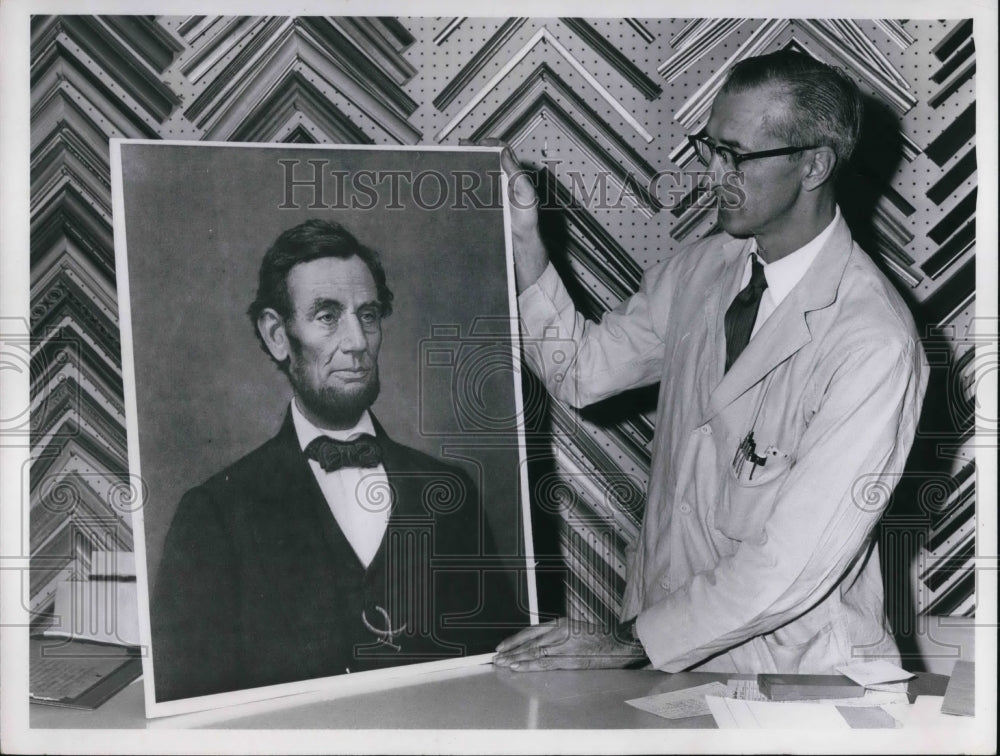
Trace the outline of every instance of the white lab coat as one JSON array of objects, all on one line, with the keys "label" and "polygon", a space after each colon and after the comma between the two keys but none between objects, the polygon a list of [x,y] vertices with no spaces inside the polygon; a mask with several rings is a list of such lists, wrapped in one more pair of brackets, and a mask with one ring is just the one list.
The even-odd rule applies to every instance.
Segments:
[{"label": "white lab coat", "polygon": [[[808,271],[758,331],[729,372],[725,373],[724,313],[738,290],[750,242],[720,234],[701,241],[647,272],[638,292],[596,325],[578,315],[552,266],[518,300],[525,327],[525,354],[556,398],[580,407],[626,389],[661,381],[647,507],[640,536],[631,556],[621,617],[637,617],[637,632],[653,665],[668,672],[691,668],[738,672],[829,673],[839,664],[870,657],[899,658],[886,618],[875,526],[902,471],[914,434],[927,380],[927,365],[909,310],[864,252],[853,243],[846,223],[840,220]],[[739,444],[751,429],[764,465],[738,480],[732,464]]]}]

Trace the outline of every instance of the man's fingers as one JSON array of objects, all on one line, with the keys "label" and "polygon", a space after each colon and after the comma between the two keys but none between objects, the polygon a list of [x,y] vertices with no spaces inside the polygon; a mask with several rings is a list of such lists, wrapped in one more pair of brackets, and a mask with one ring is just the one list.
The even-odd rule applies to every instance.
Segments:
[{"label": "man's fingers", "polygon": [[477,146],[500,147],[507,147],[507,142],[498,138],[490,137],[482,137],[475,140],[463,137],[458,140],[459,146]]},{"label": "man's fingers", "polygon": [[501,153],[501,167],[508,176],[515,176],[521,171],[521,167],[516,158],[511,148],[507,145],[503,145],[504,148]]},{"label": "man's fingers", "polygon": [[515,672],[536,671],[559,669],[566,670],[593,669],[617,669],[625,666],[623,658],[618,656],[593,655],[584,651],[576,653],[560,653],[554,651],[545,655],[519,654],[510,658],[506,663],[499,665],[510,669]]},{"label": "man's fingers", "polygon": [[564,619],[553,622],[530,627],[503,641],[497,648],[497,652],[493,660],[495,666],[508,667],[518,662],[546,657],[551,655],[551,650],[564,644],[567,639],[566,627]]},{"label": "man's fingers", "polygon": [[494,666],[509,667],[518,663],[535,659],[540,657],[535,646],[527,649],[523,647],[503,654],[498,653],[494,658]]},{"label": "man's fingers", "polygon": [[510,665],[510,669],[516,672],[523,672],[542,671],[558,669],[572,669],[573,667],[564,666],[562,661],[557,657],[546,657],[544,658],[523,660]]},{"label": "man's fingers", "polygon": [[568,670],[622,666],[603,659],[596,660],[585,650],[572,650],[555,646],[542,646],[533,648],[530,652],[523,652],[510,655],[506,663],[501,665],[517,672],[524,672],[563,669]]},{"label": "man's fingers", "polygon": [[574,644],[569,643],[565,633],[554,631],[532,641],[511,648],[504,652],[499,652],[494,656],[493,665],[501,667],[514,667],[522,663],[542,659],[560,659],[578,655]]},{"label": "man's fingers", "polygon": [[522,168],[509,144],[499,138],[486,137],[478,140],[460,139],[459,144],[465,146],[485,146],[502,148],[500,158],[502,171],[508,176],[511,198],[517,210],[527,210],[534,207],[537,203],[537,197],[535,189],[524,168]]},{"label": "man's fingers", "polygon": [[498,138],[488,137],[483,137],[476,141],[462,139],[458,140],[460,144],[466,144],[479,146],[500,147],[510,149],[508,143]]},{"label": "man's fingers", "polygon": [[510,176],[520,170],[520,166],[512,149],[507,142],[498,138],[489,137],[485,137],[477,140],[471,140],[463,138],[459,139],[459,144],[463,146],[474,146],[497,147],[503,148],[501,154],[501,165],[505,173]]},{"label": "man's fingers", "polygon": [[548,669],[557,668],[559,664],[559,657],[552,653],[553,647],[543,643],[534,645],[522,647],[501,656],[493,661],[497,666],[520,669],[527,664],[531,665],[538,669]]},{"label": "man's fingers", "polygon": [[534,640],[544,636],[558,625],[555,621],[549,623],[531,626],[504,640],[497,646],[496,651],[502,653],[508,652]]}]

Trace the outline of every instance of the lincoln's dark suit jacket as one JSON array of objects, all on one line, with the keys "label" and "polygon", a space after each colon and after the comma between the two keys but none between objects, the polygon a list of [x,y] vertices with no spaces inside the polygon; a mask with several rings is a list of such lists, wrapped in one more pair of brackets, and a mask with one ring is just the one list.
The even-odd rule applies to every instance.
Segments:
[{"label": "lincoln's dark suit jacket", "polygon": [[[528,621],[515,600],[513,577],[500,571],[489,532],[475,486],[462,471],[394,442],[375,424],[392,495],[392,508],[385,538],[372,564],[364,568],[335,521],[297,440],[290,412],[276,437],[183,496],[170,527],[150,606],[156,699],[163,701],[491,651],[498,641]],[[396,634],[380,639],[374,631],[386,628],[386,613]]]}]

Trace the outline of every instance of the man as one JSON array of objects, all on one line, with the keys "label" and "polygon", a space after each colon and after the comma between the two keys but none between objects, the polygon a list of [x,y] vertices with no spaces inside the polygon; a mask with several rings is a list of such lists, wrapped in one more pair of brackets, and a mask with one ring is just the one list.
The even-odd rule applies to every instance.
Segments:
[{"label": "man", "polygon": [[[658,669],[767,673],[832,673],[839,664],[872,657],[893,658],[899,655],[886,621],[875,528],[911,445],[927,380],[927,367],[909,311],[869,258],[854,243],[834,199],[834,178],[851,156],[862,121],[858,88],[839,72],[803,54],[787,51],[741,61],[733,68],[715,100],[704,131],[690,139],[713,179],[720,230],[647,272],[637,293],[596,325],[578,316],[539,239],[530,183],[522,176],[516,178],[513,229],[521,315],[542,356],[534,367],[556,397],[579,407],[632,387],[661,382],[646,514],[629,570],[619,628],[588,628],[566,620],[527,629],[499,646],[495,664],[519,670],[627,666],[644,656]],[[577,346],[569,365],[565,359],[567,338]],[[517,167],[508,153],[504,167],[513,174]]]},{"label": "man", "polygon": [[391,440],[369,411],[380,390],[378,362],[383,319],[391,313],[392,297],[379,256],[336,223],[312,219],[282,233],[265,255],[260,270],[257,297],[248,312],[261,345],[288,378],[294,394],[282,428],[274,438],[183,496],[170,528],[150,607],[156,698],[163,701],[490,651],[511,628],[526,624],[503,575],[483,560],[495,552],[476,489],[466,473]]}]

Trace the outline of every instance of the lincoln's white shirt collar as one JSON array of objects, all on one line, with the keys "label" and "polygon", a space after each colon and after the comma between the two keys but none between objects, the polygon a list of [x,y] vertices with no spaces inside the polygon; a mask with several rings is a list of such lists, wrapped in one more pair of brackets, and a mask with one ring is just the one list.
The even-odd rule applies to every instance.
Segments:
[{"label": "lincoln's white shirt collar", "polygon": [[375,429],[370,413],[366,410],[354,427],[346,430],[331,430],[319,428],[306,418],[299,408],[297,399],[293,398],[291,402],[291,410],[293,422],[300,447],[303,451],[316,437],[326,436],[339,441],[347,441],[364,434],[376,435]]},{"label": "lincoln's white shirt collar", "polygon": [[[841,219],[841,211],[837,206],[834,218],[823,231],[802,247],[772,263],[767,263],[757,255],[764,267],[764,272],[768,285],[768,290],[776,308],[785,299],[792,289],[803,277],[820,250],[833,233],[834,228]],[[757,254],[757,242],[754,238],[752,253]]]},{"label": "lincoln's white shirt collar", "polygon": [[[390,512],[391,498],[383,495],[388,488],[387,474],[381,463],[372,469],[344,468],[325,473],[316,460],[310,459],[309,464],[326,502],[338,525],[363,565],[369,566],[378,550],[386,529]],[[291,414],[300,446],[303,450],[318,436],[327,436],[339,441],[346,441],[365,433],[375,434],[374,424],[369,411],[365,411],[357,424],[349,430],[333,431],[317,427],[305,417],[298,406],[297,399],[291,401]]]}]

